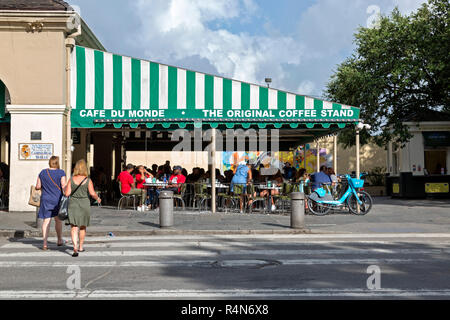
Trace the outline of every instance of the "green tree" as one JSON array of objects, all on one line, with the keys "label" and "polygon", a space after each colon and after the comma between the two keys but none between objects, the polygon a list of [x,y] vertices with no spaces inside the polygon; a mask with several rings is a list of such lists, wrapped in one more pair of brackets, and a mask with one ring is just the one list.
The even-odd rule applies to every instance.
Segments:
[{"label": "green tree", "polygon": [[[361,108],[361,119],[372,126],[370,133],[363,132],[361,142],[365,144],[371,135],[377,144],[384,145],[390,140],[403,145],[411,136],[402,122],[411,115],[425,113],[429,110],[434,110],[450,112],[450,18],[449,14],[450,4],[447,0],[430,0],[415,12],[408,16],[403,15],[396,9],[388,16],[381,16],[378,27],[370,28],[360,27],[355,35],[356,50],[353,55],[340,64],[327,85],[325,96],[332,100]],[[347,130],[340,135],[340,143],[348,146],[354,144],[354,130]]]}]

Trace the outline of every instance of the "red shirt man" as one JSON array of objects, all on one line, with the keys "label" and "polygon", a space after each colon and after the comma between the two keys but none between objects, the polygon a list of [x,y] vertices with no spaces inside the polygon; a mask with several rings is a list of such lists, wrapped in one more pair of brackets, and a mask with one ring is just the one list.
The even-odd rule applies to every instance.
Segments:
[{"label": "red shirt man", "polygon": [[173,184],[181,184],[186,182],[186,177],[180,173],[178,174],[172,174],[169,179],[169,181]]},{"label": "red shirt man", "polygon": [[128,194],[132,188],[134,184],[134,179],[131,173],[134,170],[134,166],[130,165],[126,166],[126,171],[121,172],[118,177],[118,180],[121,184],[121,193],[124,194]]},{"label": "red shirt man", "polygon": [[183,175],[181,173],[182,168],[179,166],[175,166],[174,169],[174,173],[170,176],[169,181],[170,184],[169,184],[167,189],[171,190],[175,192],[180,192],[180,184],[182,184],[186,182],[186,177]]}]

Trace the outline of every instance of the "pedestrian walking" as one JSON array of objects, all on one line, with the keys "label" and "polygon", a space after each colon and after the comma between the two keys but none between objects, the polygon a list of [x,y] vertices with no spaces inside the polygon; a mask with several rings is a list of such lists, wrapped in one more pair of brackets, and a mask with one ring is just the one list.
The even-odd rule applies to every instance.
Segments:
[{"label": "pedestrian walking", "polygon": [[42,227],[42,231],[43,243],[42,250],[48,250],[48,237],[52,218],[55,218],[55,230],[57,234],[57,245],[61,247],[64,243],[62,237],[62,221],[57,216],[58,214],[60,201],[63,194],[63,190],[66,186],[66,175],[64,171],[60,169],[59,161],[59,157],[55,156],[52,156],[49,161],[49,168],[42,170],[38,177],[36,185],[36,190],[41,190],[41,197],[38,218],[43,220]]},{"label": "pedestrian walking", "polygon": [[240,195],[240,212],[243,213],[244,199],[245,195],[247,192],[246,187],[248,183],[252,181],[252,164],[246,162],[238,165],[234,170],[234,175],[231,182],[230,186],[230,190],[231,192],[235,192],[235,185],[240,185],[242,188],[242,192]]},{"label": "pedestrian walking", "polygon": [[84,246],[83,248],[87,228],[90,224],[90,204],[89,195],[100,204],[101,200],[94,189],[94,186],[90,178],[89,180],[86,162],[85,160],[79,160],[76,164],[74,170],[73,175],[66,187],[65,194],[68,198],[70,195],[68,210],[69,211],[67,224],[71,225],[71,235],[73,246],[73,257],[77,257],[79,252],[84,252]]}]

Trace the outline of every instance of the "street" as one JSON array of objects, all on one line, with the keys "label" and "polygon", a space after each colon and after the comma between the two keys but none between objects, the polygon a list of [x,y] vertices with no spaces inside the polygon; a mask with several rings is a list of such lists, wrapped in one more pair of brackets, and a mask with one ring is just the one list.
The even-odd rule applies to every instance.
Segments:
[{"label": "street", "polygon": [[401,234],[350,234],[264,235],[230,235],[204,236],[194,235],[103,237],[88,237],[84,252],[77,258],[72,258],[70,246],[58,248],[53,237],[48,252],[40,250],[41,242],[37,239],[0,239],[0,299],[49,299],[53,298],[86,299],[283,299],[450,299],[450,234],[405,233]]}]

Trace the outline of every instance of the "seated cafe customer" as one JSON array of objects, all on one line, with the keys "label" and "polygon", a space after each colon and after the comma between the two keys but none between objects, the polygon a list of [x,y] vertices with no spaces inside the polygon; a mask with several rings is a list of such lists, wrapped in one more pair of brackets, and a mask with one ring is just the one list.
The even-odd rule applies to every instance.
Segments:
[{"label": "seated cafe customer", "polygon": [[328,168],[324,165],[320,167],[320,172],[314,173],[311,177],[312,187],[312,191],[322,187],[322,184],[330,184],[333,182],[328,174]]},{"label": "seated cafe customer", "polygon": [[174,166],[173,170],[173,174],[170,176],[169,180],[169,184],[165,190],[169,190],[174,192],[175,193],[179,193],[180,191],[180,184],[184,184],[186,182],[186,178],[185,176],[181,174],[182,168],[181,166]]},{"label": "seated cafe customer", "polygon": [[140,201],[139,205],[137,209],[138,211],[142,211],[146,210],[146,206],[144,204],[146,197],[146,193],[145,189],[138,189],[135,182],[133,176],[130,174],[134,171],[134,167],[132,164],[128,164],[123,172],[120,173],[117,180],[121,185],[121,193],[124,195],[136,195],[140,196]]},{"label": "seated cafe customer", "polygon": [[[154,177],[152,173],[147,170],[143,165],[139,165],[137,169],[138,171],[135,176],[136,178],[137,189],[145,189],[147,194],[146,199],[148,198],[148,207],[151,209],[154,204],[154,190],[155,189],[151,188],[146,189],[144,186],[145,180],[149,178],[153,178]],[[147,205],[147,201],[145,201],[143,205]]]}]

